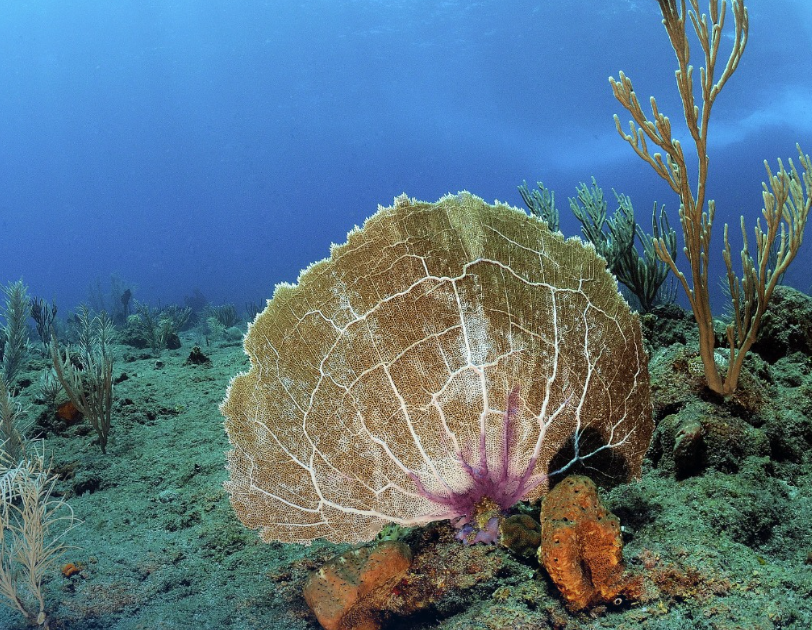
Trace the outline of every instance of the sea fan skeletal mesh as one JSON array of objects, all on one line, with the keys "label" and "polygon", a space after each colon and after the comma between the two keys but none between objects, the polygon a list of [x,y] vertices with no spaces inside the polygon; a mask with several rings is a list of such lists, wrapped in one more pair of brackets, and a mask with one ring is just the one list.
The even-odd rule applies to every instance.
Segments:
[{"label": "sea fan skeletal mesh", "polygon": [[268,305],[251,326],[244,342],[251,369],[233,379],[221,408],[231,444],[226,485],[235,511],[246,526],[259,529],[262,539],[306,543],[317,538],[349,542],[369,541],[388,521],[409,525],[450,518],[466,520],[477,473],[491,475],[503,500],[536,499],[546,491],[550,461],[575,435],[598,434],[604,448],[622,460],[631,476],[637,476],[652,433],[647,364],[639,323],[617,292],[617,284],[591,246],[550,232],[542,223],[507,205],[489,205],[467,192],[430,204],[399,197],[349,234],[346,244],[332,247],[331,257],[308,267],[295,285],[279,285]]}]

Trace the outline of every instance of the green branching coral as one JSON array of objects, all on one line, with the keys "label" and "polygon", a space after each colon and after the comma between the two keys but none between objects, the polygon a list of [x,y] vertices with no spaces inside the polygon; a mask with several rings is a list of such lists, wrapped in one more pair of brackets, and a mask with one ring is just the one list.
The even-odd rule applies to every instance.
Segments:
[{"label": "green branching coral", "polygon": [[30,299],[27,292],[27,286],[20,280],[0,288],[6,297],[5,308],[2,313],[3,324],[0,328],[3,332],[4,342],[2,346],[2,377],[10,388],[13,388],[24,358],[28,350],[29,340],[29,329],[27,325],[27,319],[30,314]]},{"label": "green branching coral", "polygon": [[518,188],[519,191],[525,203],[532,215],[544,221],[552,232],[560,231],[559,224],[559,213],[555,205],[554,196],[554,192],[544,186],[543,182],[537,182],[538,189],[531,190],[528,186],[525,180]]},{"label": "green branching coral", "polygon": [[[607,216],[608,205],[603,192],[593,176],[591,187],[582,182],[576,189],[577,197],[569,199],[570,208],[582,226],[582,235],[595,246],[598,253],[605,259],[610,270],[636,299],[642,312],[649,312],[656,304],[673,301],[673,291],[669,292],[663,285],[668,275],[669,267],[658,257],[654,248],[654,240],[662,240],[672,256],[676,258],[676,233],[670,226],[663,207],[658,213],[656,203],[652,213],[652,234],[645,233],[636,222],[631,201],[628,196],[614,192],[618,206],[611,218]],[[553,229],[558,229],[559,214],[554,202],[554,192],[544,187],[543,183],[538,183],[539,190],[530,191],[525,181],[519,189],[525,203],[533,215],[543,220]],[[642,256],[636,245],[637,240],[642,250]]]}]

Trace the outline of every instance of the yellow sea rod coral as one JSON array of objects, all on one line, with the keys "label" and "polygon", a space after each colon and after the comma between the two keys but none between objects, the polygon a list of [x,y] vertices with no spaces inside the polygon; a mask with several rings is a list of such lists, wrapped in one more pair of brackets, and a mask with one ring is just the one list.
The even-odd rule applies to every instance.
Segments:
[{"label": "yellow sea rod coral", "polygon": [[450,518],[468,543],[494,541],[503,512],[519,501],[543,496],[550,475],[563,472],[585,458],[593,465],[609,452],[628,476],[637,476],[652,432],[647,363],[638,320],[617,292],[617,285],[592,247],[576,239],[566,240],[517,209],[502,205],[491,206],[466,192],[431,204],[400,197],[349,234],[346,244],[332,247],[331,257],[308,267],[295,285],[278,285],[272,300],[251,326],[244,342],[251,369],[233,380],[222,408],[230,441],[228,490],[235,512],[246,526],[259,529],[262,539],[306,543],[316,538],[350,542],[369,541],[388,522],[411,525]]}]

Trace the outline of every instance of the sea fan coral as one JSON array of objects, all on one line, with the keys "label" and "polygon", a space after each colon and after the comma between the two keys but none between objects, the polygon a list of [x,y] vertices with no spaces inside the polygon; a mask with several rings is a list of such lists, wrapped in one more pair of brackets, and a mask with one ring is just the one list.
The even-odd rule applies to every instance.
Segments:
[{"label": "sea fan coral", "polygon": [[638,320],[617,292],[617,284],[591,246],[550,232],[544,224],[509,206],[487,204],[466,192],[430,204],[399,197],[392,208],[382,208],[324,260],[303,271],[297,285],[279,285],[266,309],[252,323],[244,343],[252,368],[233,380],[222,408],[230,441],[228,491],[236,513],[247,527],[259,528],[263,539],[305,543],[316,538],[352,542],[370,540],[388,521],[408,525],[453,518],[467,539],[489,539],[495,530],[493,519],[519,500],[539,498],[546,490],[548,477],[582,460],[610,454],[631,477],[637,475],[652,432],[647,365]]}]

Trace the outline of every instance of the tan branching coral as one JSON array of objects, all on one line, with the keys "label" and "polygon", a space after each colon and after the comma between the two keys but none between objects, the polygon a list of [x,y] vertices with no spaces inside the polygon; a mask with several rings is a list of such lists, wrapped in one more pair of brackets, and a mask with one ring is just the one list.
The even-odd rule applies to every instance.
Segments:
[{"label": "tan branching coral", "polygon": [[[684,250],[690,265],[689,278],[678,269],[665,241],[656,239],[655,247],[660,258],[669,265],[686,292],[698,326],[701,356],[709,389],[727,396],[736,390],[745,355],[756,340],[759,326],[775,287],[800,248],[812,201],[812,161],[797,147],[803,173],[800,177],[791,159],[787,170],[779,159],[777,173],[773,173],[765,160],[768,181],[763,186],[763,225],[759,219],[754,229],[756,248],[755,255],[750,253],[743,216],[741,222],[743,242],[741,253],[742,277],[735,275],[728,235],[728,225],[724,226],[724,258],[734,317],[726,329],[730,354],[724,374],[716,363],[715,341],[709,293],[708,265],[715,208],[714,200],[705,201],[709,165],[708,132],[711,110],[719,93],[738,66],[747,43],[749,19],[743,0],[731,0],[734,24],[729,55],[717,79],[716,71],[720,44],[724,36],[728,1],[709,0],[709,15],[699,13],[699,0],[690,0],[690,9],[686,10],[686,0],[658,0],[665,28],[677,60],[676,80],[686,123],[694,144],[697,161],[697,172],[693,184],[682,145],[672,134],[671,121],[659,109],[654,97],[649,98],[652,112],[650,119],[643,110],[629,78],[621,71],[618,80],[609,78],[615,96],[632,116],[628,133],[624,131],[617,116],[615,120],[618,132],[672,189],[680,198],[680,218],[684,239]],[[702,51],[704,64],[700,69],[700,103],[696,100],[687,21],[691,23]]]},{"label": "tan branching coral", "polygon": [[638,320],[617,292],[617,284],[591,246],[552,233],[540,222],[509,206],[492,206],[465,192],[430,204],[399,197],[393,207],[382,208],[324,260],[303,271],[297,285],[281,285],[250,328],[244,343],[252,368],[234,379],[222,408],[231,445],[227,489],[237,515],[247,527],[258,528],[264,541],[307,542],[316,538],[353,542],[370,540],[388,521],[408,525],[452,518],[468,543],[495,539],[501,514],[518,501],[542,496],[549,476],[588,458],[591,466],[606,455],[636,477],[652,431],[647,363]]}]

